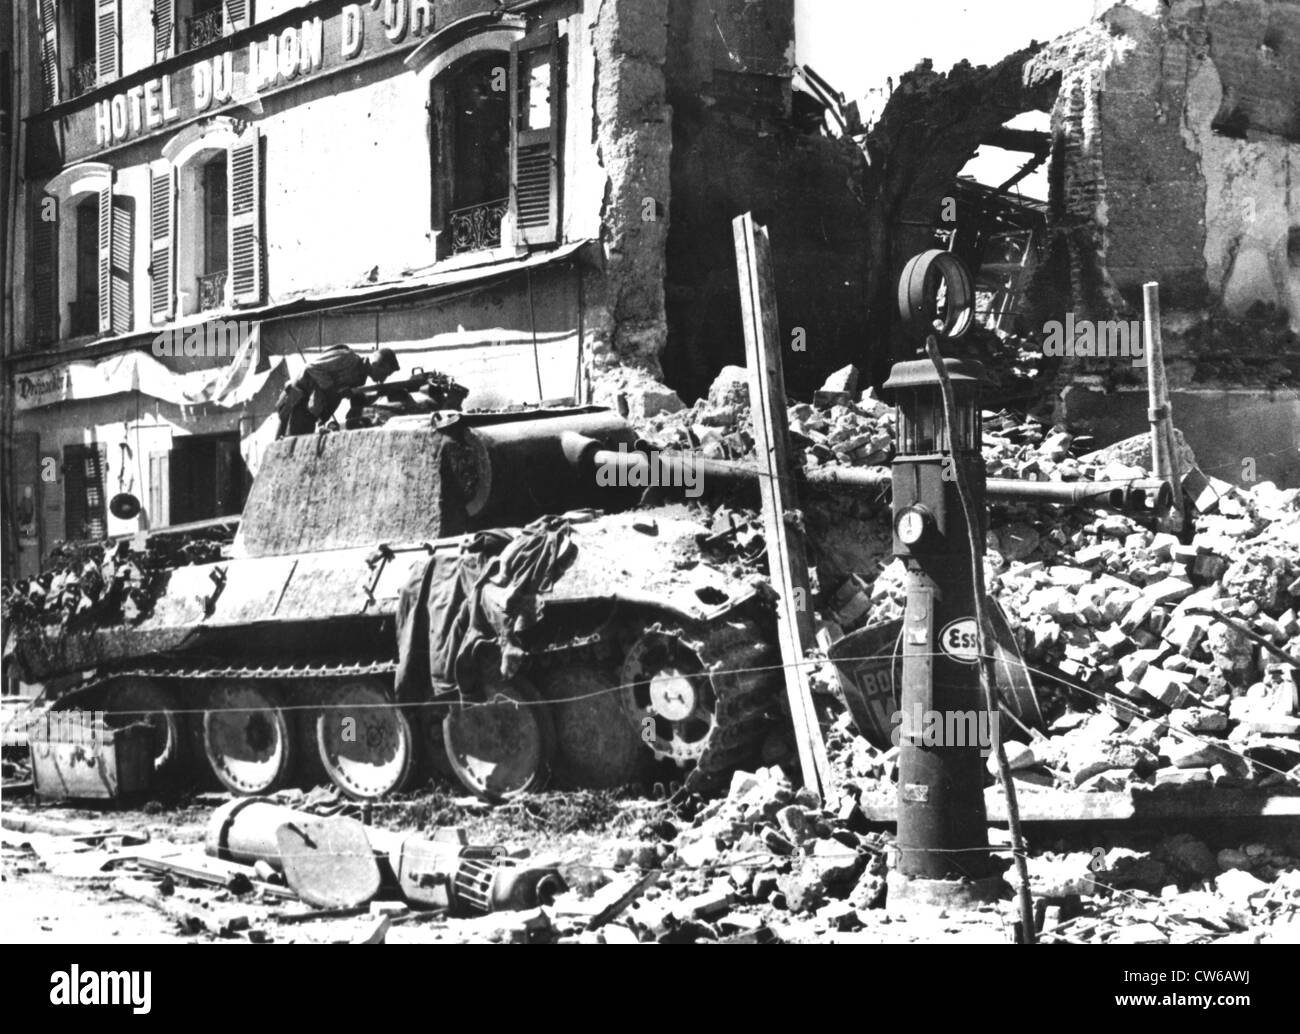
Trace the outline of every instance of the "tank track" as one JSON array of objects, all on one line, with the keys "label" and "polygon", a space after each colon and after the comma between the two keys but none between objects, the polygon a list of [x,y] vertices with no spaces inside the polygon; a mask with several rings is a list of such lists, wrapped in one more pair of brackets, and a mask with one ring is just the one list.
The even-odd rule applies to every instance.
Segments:
[{"label": "tank track", "polygon": [[774,664],[774,652],[761,639],[756,626],[745,620],[697,630],[669,629],[703,662],[715,694],[715,724],[706,741],[704,749],[683,784],[688,792],[704,793],[726,781],[734,770],[760,756],[763,741],[772,724],[771,717],[776,708],[781,672]]},{"label": "tank track", "polygon": [[[776,716],[781,675],[773,648],[766,644],[753,621],[734,619],[710,625],[688,625],[673,621],[648,622],[627,616],[607,622],[599,631],[558,639],[532,648],[523,669],[563,670],[565,665],[600,658],[608,660],[612,649],[622,656],[620,639],[629,642],[639,635],[654,632],[673,637],[700,661],[702,675],[707,675],[714,694],[714,724],[696,757],[676,758],[657,753],[661,760],[671,761],[684,772],[683,785],[688,792],[706,794],[725,782],[737,767],[754,764]],[[266,681],[283,683],[364,676],[393,675],[397,669],[396,661],[384,660],[313,665],[245,666],[160,663],[102,671],[86,681],[65,688],[54,707],[76,706],[77,699],[118,679],[133,677],[169,681]]]},{"label": "tank track", "polygon": [[67,687],[60,695],[60,702],[71,696],[80,695],[121,678],[133,677],[174,680],[281,680],[353,677],[357,676],[394,674],[398,666],[393,660],[372,662],[319,665],[256,667],[242,666],[211,667],[205,666],[180,667],[164,665],[124,668],[105,671],[84,682]]}]

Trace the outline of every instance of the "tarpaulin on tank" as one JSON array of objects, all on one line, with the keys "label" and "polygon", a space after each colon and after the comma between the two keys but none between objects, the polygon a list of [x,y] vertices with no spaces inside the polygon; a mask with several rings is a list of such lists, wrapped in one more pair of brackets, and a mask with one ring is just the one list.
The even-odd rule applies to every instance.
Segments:
[{"label": "tarpaulin on tank", "polygon": [[550,591],[574,561],[578,551],[569,522],[559,517],[544,517],[513,537],[502,531],[482,532],[467,539],[460,554],[436,555],[414,573],[402,592],[396,617],[399,657],[396,685],[398,701],[411,702],[427,698],[430,685],[439,694],[460,686],[467,689],[465,674],[476,647],[486,642],[500,645],[503,675],[512,675],[524,653],[515,636],[540,621],[544,605],[539,596]]}]

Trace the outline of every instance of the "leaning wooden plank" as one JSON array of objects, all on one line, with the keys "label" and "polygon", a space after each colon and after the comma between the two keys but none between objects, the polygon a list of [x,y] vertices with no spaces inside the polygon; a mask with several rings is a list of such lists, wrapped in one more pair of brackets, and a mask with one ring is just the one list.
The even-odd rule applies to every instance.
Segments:
[{"label": "leaning wooden plank", "polygon": [[813,704],[805,663],[804,648],[812,639],[807,558],[802,535],[789,525],[797,505],[788,428],[777,309],[769,238],[765,228],[757,226],[749,213],[733,221],[749,376],[750,399],[771,580],[778,593],[778,632],[793,725],[805,784],[827,797],[832,786],[832,775]]}]

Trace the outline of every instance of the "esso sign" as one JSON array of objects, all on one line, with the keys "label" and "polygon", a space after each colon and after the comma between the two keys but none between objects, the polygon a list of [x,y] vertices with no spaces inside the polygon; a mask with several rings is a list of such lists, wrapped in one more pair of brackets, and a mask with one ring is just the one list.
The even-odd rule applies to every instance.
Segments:
[{"label": "esso sign", "polygon": [[952,621],[943,628],[940,634],[939,643],[942,653],[949,659],[962,664],[976,664],[979,660],[979,641],[975,618],[968,617]]}]

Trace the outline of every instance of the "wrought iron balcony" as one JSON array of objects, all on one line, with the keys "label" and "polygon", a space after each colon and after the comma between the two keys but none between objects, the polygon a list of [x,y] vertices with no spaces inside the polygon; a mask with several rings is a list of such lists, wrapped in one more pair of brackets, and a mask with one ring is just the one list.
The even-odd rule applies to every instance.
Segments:
[{"label": "wrought iron balcony", "polygon": [[223,308],[225,304],[225,293],[228,271],[224,270],[196,277],[198,292],[198,306],[200,312],[208,311]]},{"label": "wrought iron balcony", "polygon": [[71,66],[69,78],[70,84],[71,96],[75,97],[80,96],[94,89],[97,84],[97,65],[95,57],[84,60]]},{"label": "wrought iron balcony", "polygon": [[203,13],[186,18],[186,50],[193,50],[221,39],[225,33],[221,5],[214,8]]},{"label": "wrought iron balcony", "polygon": [[507,198],[451,211],[448,222],[452,253],[457,254],[495,248],[501,246],[501,225],[510,205]]}]

